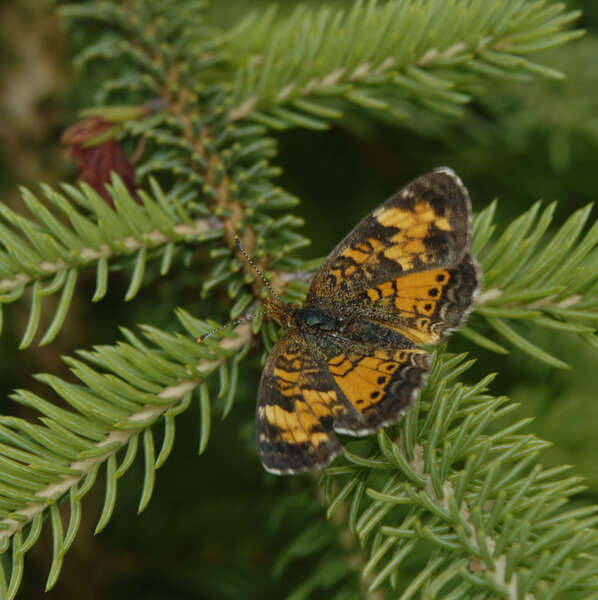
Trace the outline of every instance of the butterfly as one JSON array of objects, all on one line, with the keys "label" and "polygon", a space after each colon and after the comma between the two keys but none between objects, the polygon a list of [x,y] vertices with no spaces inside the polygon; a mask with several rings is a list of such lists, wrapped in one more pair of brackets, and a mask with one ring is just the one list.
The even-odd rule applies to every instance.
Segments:
[{"label": "butterfly", "polygon": [[260,380],[256,413],[256,432],[258,453],[265,470],[275,474],[287,474],[322,469],[344,450],[334,433],[356,436],[365,436],[396,422],[409,406],[424,383],[429,364],[429,352],[417,346],[437,343],[449,332],[463,323],[471,309],[481,281],[480,269],[470,251],[472,220],[469,194],[459,178],[450,168],[442,167],[422,176],[408,184],[365,218],[333,249],[312,280],[304,307],[269,298],[266,308],[287,330],[270,352]]}]

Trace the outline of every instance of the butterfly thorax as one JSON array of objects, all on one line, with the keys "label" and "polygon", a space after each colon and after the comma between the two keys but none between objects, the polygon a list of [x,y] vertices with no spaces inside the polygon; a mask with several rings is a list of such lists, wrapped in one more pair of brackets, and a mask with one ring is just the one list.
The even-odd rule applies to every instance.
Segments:
[{"label": "butterfly thorax", "polygon": [[296,325],[299,329],[306,330],[328,332],[340,330],[338,320],[333,317],[329,312],[324,310],[307,306],[307,307],[297,309],[294,313],[294,318]]},{"label": "butterfly thorax", "polygon": [[345,325],[344,319],[340,319],[330,311],[322,308],[316,308],[309,305],[302,307],[296,304],[290,303],[279,302],[274,299],[268,299],[266,302],[266,313],[272,316],[284,327],[288,329],[297,329],[306,334],[312,334],[338,332],[344,329],[343,325]]}]

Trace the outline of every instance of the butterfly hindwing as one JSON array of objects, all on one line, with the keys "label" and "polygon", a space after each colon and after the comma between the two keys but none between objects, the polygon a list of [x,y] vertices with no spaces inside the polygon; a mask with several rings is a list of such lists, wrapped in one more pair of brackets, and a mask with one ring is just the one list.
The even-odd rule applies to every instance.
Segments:
[{"label": "butterfly hindwing", "polygon": [[[326,335],[311,343],[294,333],[287,334],[271,351],[260,382],[257,411],[257,444],[260,457],[267,471],[279,474],[292,473],[323,468],[343,450],[332,431],[354,435],[365,435],[394,422],[412,402],[415,392],[422,386],[428,366],[428,353],[416,348],[399,334],[371,323],[356,323],[346,337]],[[374,339],[379,347],[372,349]]]},{"label": "butterfly hindwing", "polygon": [[415,393],[420,389],[427,371],[429,356],[427,352],[417,349],[389,351],[381,349],[372,354],[362,354],[350,348],[346,351],[329,358],[329,368],[336,384],[346,399],[362,414],[360,419],[337,419],[334,425],[335,432],[353,435],[363,435],[374,432],[395,422],[406,409],[412,404]]},{"label": "butterfly hindwing", "polygon": [[479,269],[471,254],[466,253],[458,264],[451,268],[436,268],[403,275],[368,289],[354,300],[354,304],[366,317],[392,328],[401,333],[416,344],[430,344],[439,342],[447,331],[453,330],[465,320],[471,309],[479,284]]},{"label": "butterfly hindwing", "polygon": [[333,426],[335,431],[352,435],[365,435],[395,422],[403,411],[412,404],[415,394],[423,385],[429,365],[429,356],[427,352],[417,348],[402,335],[381,325],[363,320],[354,321],[340,334],[320,336],[317,342],[320,352],[325,356],[326,364],[341,397],[353,410],[334,419]]},{"label": "butterfly hindwing", "polygon": [[299,336],[289,333],[277,343],[271,351],[261,377],[256,415],[256,432],[258,453],[264,466],[268,471],[279,474],[296,472],[323,468],[336,456],[344,450],[332,433],[334,416],[347,409],[330,381],[330,377],[322,360],[317,358],[315,351],[305,344]]}]

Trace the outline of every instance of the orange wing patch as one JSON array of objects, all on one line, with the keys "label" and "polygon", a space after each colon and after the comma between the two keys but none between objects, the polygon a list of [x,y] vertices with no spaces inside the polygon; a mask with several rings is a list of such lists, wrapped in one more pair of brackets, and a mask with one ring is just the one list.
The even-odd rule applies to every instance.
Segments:
[{"label": "orange wing patch", "polygon": [[413,208],[405,209],[396,206],[392,207],[382,207],[372,214],[380,225],[400,229],[389,239],[384,251],[384,257],[399,263],[404,272],[413,269],[415,256],[424,264],[431,264],[435,258],[434,253],[429,252],[426,246],[426,241],[430,236],[433,229],[444,232],[450,232],[452,228],[450,220],[447,216],[440,216],[429,203],[423,200],[415,201]]},{"label": "orange wing patch", "polygon": [[446,286],[450,285],[452,280],[451,273],[445,269],[430,269],[432,270],[411,273],[368,289],[366,293],[371,303],[382,307],[391,314],[398,310],[395,321],[401,325],[385,324],[402,334],[413,342],[419,344],[435,343],[442,337],[442,330],[432,326],[438,320],[439,304]]},{"label": "orange wing patch", "polygon": [[[279,431],[280,440],[288,444],[297,444],[306,443],[317,446],[326,443],[330,440],[330,435],[321,429],[320,424],[320,420],[309,405],[304,402],[295,402],[295,411],[288,411],[277,405],[268,405],[258,408],[262,412],[258,416],[266,419],[269,425],[276,427]],[[326,410],[326,415],[331,415],[330,410]],[[319,406],[325,406],[323,403]]]},{"label": "orange wing patch", "polygon": [[384,249],[385,245],[380,241],[375,238],[371,237],[346,248],[340,255],[353,259],[357,265],[367,264],[373,262],[377,262],[376,255],[380,250]]},{"label": "orange wing patch", "polygon": [[380,251],[384,249],[385,245],[379,240],[373,237],[369,237],[354,244],[348,247],[339,256],[351,259],[355,264],[343,265],[342,268],[330,268],[330,274],[337,280],[341,280],[350,278],[359,272],[367,272],[380,263],[378,256]]},{"label": "orange wing patch", "polygon": [[[440,217],[429,203],[423,200],[417,200],[412,208],[403,209],[397,206],[391,207],[387,207],[383,205],[372,213],[374,217],[380,224],[386,227],[394,227],[404,231],[413,230],[419,225],[426,225],[433,222],[437,228],[447,231],[451,231],[451,226],[449,220],[445,217]],[[410,197],[410,195],[403,193],[402,197]]]},{"label": "orange wing patch", "polygon": [[330,437],[321,427],[321,420],[345,414],[347,409],[339,399],[336,390],[311,389],[306,382],[311,379],[318,379],[319,370],[316,366],[302,365],[302,358],[300,353],[283,353],[279,365],[274,367],[274,376],[277,390],[286,398],[290,399],[293,404],[293,410],[287,410],[283,407],[275,404],[258,407],[262,412],[259,416],[266,419],[267,423],[279,429],[281,440],[287,443],[296,444],[307,442],[316,446],[329,441]]},{"label": "orange wing patch", "polygon": [[391,384],[397,379],[398,371],[404,366],[408,364],[415,355],[424,355],[424,351],[413,349],[390,351],[379,349],[370,356],[353,357],[349,354],[339,354],[328,361],[329,369],[336,383],[352,406],[362,413],[371,411],[384,399],[388,391],[393,391]]}]

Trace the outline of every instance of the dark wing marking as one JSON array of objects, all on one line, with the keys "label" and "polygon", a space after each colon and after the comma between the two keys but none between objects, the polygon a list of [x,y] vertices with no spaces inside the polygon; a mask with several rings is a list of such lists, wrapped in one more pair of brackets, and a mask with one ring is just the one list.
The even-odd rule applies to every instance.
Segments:
[{"label": "dark wing marking", "polygon": [[449,268],[458,264],[469,247],[471,238],[471,207],[468,193],[458,177],[449,168],[441,168],[416,179],[386,201],[363,221],[333,250],[316,275],[309,290],[307,302],[314,305],[328,305],[340,301],[344,303],[368,289],[407,274],[434,268]]},{"label": "dark wing marking", "polygon": [[358,310],[365,318],[382,323],[395,330],[417,344],[438,343],[446,333],[456,328],[464,322],[472,307],[480,282],[480,271],[471,254],[466,253],[459,264],[452,268],[434,269],[407,274],[368,289],[352,301],[353,310]]},{"label": "dark wing marking", "polygon": [[398,333],[378,324],[365,321],[357,321],[350,324],[342,335],[328,335],[320,338],[318,348],[325,357],[328,368],[342,399],[354,409],[336,417],[332,423],[335,431],[352,435],[365,435],[396,422],[403,412],[412,404],[415,394],[424,385],[430,357],[426,351],[415,348],[411,342]]},{"label": "dark wing marking", "polygon": [[331,381],[325,365],[302,340],[295,332],[290,332],[276,344],[270,353],[260,381],[256,418],[256,429],[258,453],[265,469],[276,474],[289,474],[303,471],[322,469],[344,450],[332,433],[334,416],[346,409]]}]

